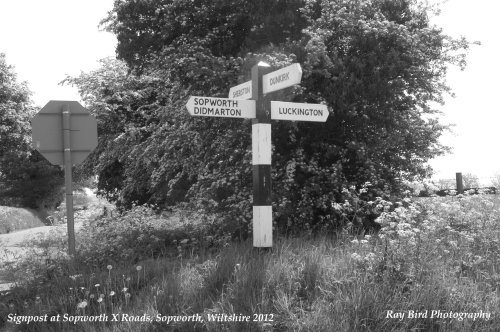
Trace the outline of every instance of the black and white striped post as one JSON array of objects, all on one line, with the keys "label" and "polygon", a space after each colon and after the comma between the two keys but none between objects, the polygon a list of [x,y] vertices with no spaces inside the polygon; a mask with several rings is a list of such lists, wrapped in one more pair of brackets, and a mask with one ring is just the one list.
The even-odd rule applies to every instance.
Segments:
[{"label": "black and white striped post", "polygon": [[263,95],[263,81],[262,76],[270,72],[270,66],[262,62],[260,62],[253,67],[251,72],[252,84],[252,99],[256,101],[256,118],[252,120],[252,156],[253,178],[253,246],[261,248],[272,247],[272,223],[271,174],[271,128],[270,101]]},{"label": "black and white striped post", "polygon": [[189,113],[194,116],[207,116],[237,118],[252,118],[252,156],[253,178],[253,247],[258,248],[271,248],[273,244],[272,233],[271,162],[271,120],[308,121],[325,122],[329,113],[326,105],[320,104],[298,103],[271,101],[268,94],[300,83],[302,75],[300,64],[296,63],[272,72],[268,64],[260,62],[251,69],[251,80],[230,88],[229,98],[223,98],[191,96],[186,105]]}]

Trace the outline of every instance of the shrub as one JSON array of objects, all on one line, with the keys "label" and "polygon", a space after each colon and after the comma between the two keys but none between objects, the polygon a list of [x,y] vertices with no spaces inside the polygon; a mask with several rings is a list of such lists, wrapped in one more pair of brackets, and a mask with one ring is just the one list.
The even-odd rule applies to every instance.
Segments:
[{"label": "shrub", "polygon": [[215,228],[214,221],[209,218],[177,210],[171,213],[158,213],[150,205],[134,206],[131,210],[102,217],[84,224],[80,234],[85,234],[78,242],[78,256],[84,263],[99,266],[103,266],[111,262],[136,262],[143,259],[161,256],[180,256],[197,253],[199,249],[220,245],[224,237],[210,236]]}]

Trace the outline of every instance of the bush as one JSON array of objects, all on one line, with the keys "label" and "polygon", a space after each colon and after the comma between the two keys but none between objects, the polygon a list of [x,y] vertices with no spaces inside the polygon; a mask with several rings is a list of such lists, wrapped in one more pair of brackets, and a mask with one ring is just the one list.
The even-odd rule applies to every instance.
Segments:
[{"label": "bush", "polygon": [[131,210],[120,213],[112,213],[108,216],[103,216],[87,223],[82,228],[81,233],[86,235],[78,243],[77,251],[80,260],[87,264],[95,266],[103,266],[109,263],[117,262],[124,262],[128,263],[159,256],[181,256],[188,253],[195,254],[201,247],[206,248],[220,245],[225,239],[221,236],[211,236],[216,228],[214,220],[194,214],[177,210],[170,213],[158,213],[150,206],[134,206]]},{"label": "bush", "polygon": [[0,206],[0,234],[9,233],[18,230],[42,226],[45,226],[40,215],[34,211],[29,209],[16,208],[14,207]]}]

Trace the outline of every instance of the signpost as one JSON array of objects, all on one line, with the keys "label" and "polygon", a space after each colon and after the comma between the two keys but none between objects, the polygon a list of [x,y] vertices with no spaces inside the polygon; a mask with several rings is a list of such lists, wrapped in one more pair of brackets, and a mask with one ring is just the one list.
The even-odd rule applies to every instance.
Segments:
[{"label": "signpost", "polygon": [[68,237],[68,252],[72,257],[75,253],[75,241],[73,207],[72,180],[72,172],[71,167],[80,163],[87,157],[97,145],[97,123],[94,117],[82,106],[76,101],[49,101],[32,120],[32,139],[34,148],[38,150],[48,161],[55,165],[64,165],[65,173],[65,181]]},{"label": "signpost", "polygon": [[252,80],[245,82],[234,87],[231,87],[229,91],[229,98],[238,99],[248,99],[252,98]]},{"label": "signpost", "polygon": [[186,105],[190,114],[196,116],[208,116],[242,118],[252,118],[252,156],[253,178],[253,246],[261,248],[272,247],[272,212],[271,189],[271,119],[278,120],[325,122],[329,113],[326,105],[318,104],[296,103],[271,101],[266,94],[286,88],[301,82],[302,72],[300,64],[296,63],[270,73],[270,66],[260,61],[251,71],[251,80],[230,88],[229,99],[225,98],[201,97],[191,96]]},{"label": "signpost", "polygon": [[294,64],[278,70],[272,72],[268,74],[263,76],[263,93],[265,94],[292,86],[300,83],[302,76],[302,70],[300,64],[294,62]]},{"label": "signpost", "polygon": [[328,110],[326,105],[320,104],[296,103],[275,101],[271,101],[271,119],[276,120],[306,121],[325,122],[329,114]]},{"label": "signpost", "polygon": [[189,113],[194,116],[228,117],[231,118],[255,118],[256,115],[255,100],[243,100],[223,98],[205,97],[191,96],[186,105]]}]

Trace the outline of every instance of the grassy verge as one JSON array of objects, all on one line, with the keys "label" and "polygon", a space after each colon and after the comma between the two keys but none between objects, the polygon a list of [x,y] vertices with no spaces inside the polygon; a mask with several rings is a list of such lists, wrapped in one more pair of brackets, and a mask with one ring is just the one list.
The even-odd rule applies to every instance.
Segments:
[{"label": "grassy verge", "polygon": [[33,210],[29,209],[20,208],[4,206],[0,206],[0,234],[5,234],[10,233],[14,231],[46,225],[42,221],[42,217],[38,213]]},{"label": "grassy verge", "polygon": [[[398,203],[378,202],[385,211],[379,219],[382,229],[378,235],[353,236],[345,232],[334,237],[278,238],[272,250],[255,250],[250,242],[230,243],[214,247],[200,241],[206,233],[196,233],[198,237],[182,239],[186,234],[177,229],[178,238],[156,231],[146,232],[162,218],[143,212],[122,217],[122,221],[134,225],[131,220],[139,218],[147,240],[152,233],[160,239],[149,250],[152,258],[144,259],[147,251],[136,253],[143,242],[130,242],[135,234],[132,230],[111,232],[108,241],[123,249],[127,242],[132,251],[123,255],[114,252],[106,245],[98,249],[89,245],[78,264],[62,257],[42,262],[31,261],[22,268],[30,275],[21,287],[2,297],[4,314],[31,315],[50,318],[60,316],[60,322],[22,323],[17,326],[25,331],[320,331],[498,331],[500,327],[500,275],[500,231],[498,199],[488,196],[422,200],[417,203],[404,201]],[[102,317],[106,322],[63,322],[65,313],[68,317]],[[97,250],[103,258],[92,265],[89,257],[92,250]],[[201,317],[202,321],[188,322],[176,321],[175,317],[197,319]],[[107,231],[115,229],[109,219],[105,226]],[[169,316],[175,320],[166,324]],[[207,247],[219,249],[200,250]],[[242,322],[247,316],[250,322]]]}]

